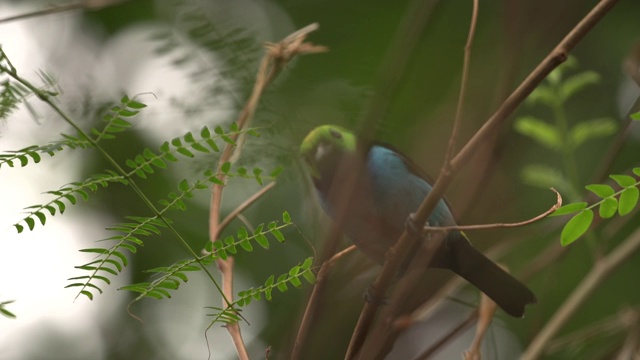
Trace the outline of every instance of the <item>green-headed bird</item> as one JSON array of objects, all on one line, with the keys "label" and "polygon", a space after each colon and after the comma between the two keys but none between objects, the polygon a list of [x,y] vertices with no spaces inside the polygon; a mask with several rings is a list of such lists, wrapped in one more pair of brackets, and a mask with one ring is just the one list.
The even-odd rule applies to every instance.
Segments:
[{"label": "green-headed bird", "polygon": [[[353,168],[362,170],[349,197],[343,222],[343,231],[363,253],[381,265],[387,250],[402,234],[409,215],[415,211],[432,188],[420,169],[406,157],[392,148],[379,144],[359,144],[354,134],[341,127],[330,125],[323,125],[312,130],[301,143],[301,154],[307,166],[326,213],[333,218],[343,199],[336,195],[335,188],[342,185],[349,176],[353,176]],[[466,279],[498,304],[505,312],[515,317],[523,317],[525,306],[537,301],[532,291],[473,247],[462,232],[451,230],[431,261],[429,266],[449,269]],[[455,226],[455,222],[447,203],[441,199],[428,220],[429,226]],[[368,151],[364,157],[357,157],[358,145]],[[364,164],[355,162],[364,160]]]}]

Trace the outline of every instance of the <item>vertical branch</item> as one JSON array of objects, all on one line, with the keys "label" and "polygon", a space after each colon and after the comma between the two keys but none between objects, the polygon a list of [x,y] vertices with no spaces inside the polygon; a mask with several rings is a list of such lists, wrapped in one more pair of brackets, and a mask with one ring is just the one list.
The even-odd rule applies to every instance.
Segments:
[{"label": "vertical branch", "polygon": [[[240,130],[246,129],[250,125],[262,94],[287,64],[297,55],[324,52],[327,48],[303,42],[308,34],[318,28],[318,24],[312,24],[291,34],[277,44],[266,44],[267,52],[261,61],[252,92],[236,122]],[[220,213],[224,185],[213,184],[210,205],[209,228],[209,239],[213,242],[218,238],[224,227],[231,221],[233,217],[227,217],[222,223]],[[233,279],[233,257],[229,257],[225,260],[221,259],[216,260],[217,265],[223,276],[223,287],[226,297],[223,301],[223,307],[230,307],[233,293],[232,283]],[[227,142],[217,166],[217,177],[225,184],[228,177],[221,171],[223,164],[228,162],[241,151],[241,145],[236,146]],[[249,358],[243,341],[238,323],[227,324],[227,329],[233,341],[240,359],[244,360]],[[267,190],[261,192],[244,203],[251,203]],[[239,133],[234,133],[231,138],[235,144],[238,139]],[[238,216],[239,212],[233,216]]]}]

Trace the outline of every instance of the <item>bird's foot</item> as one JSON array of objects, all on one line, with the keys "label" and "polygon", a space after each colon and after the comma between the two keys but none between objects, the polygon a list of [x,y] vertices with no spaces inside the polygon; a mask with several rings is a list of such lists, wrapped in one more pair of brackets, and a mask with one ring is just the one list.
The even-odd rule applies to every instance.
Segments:
[{"label": "bird's foot", "polygon": [[418,227],[416,222],[415,213],[410,213],[405,223],[405,227],[406,229],[412,236],[420,238],[423,237],[423,231],[422,227]]},{"label": "bird's foot", "polygon": [[379,297],[374,294],[373,284],[370,284],[367,289],[363,294],[363,299],[367,302],[372,304],[381,305],[386,305],[388,304],[388,300],[384,297]]}]

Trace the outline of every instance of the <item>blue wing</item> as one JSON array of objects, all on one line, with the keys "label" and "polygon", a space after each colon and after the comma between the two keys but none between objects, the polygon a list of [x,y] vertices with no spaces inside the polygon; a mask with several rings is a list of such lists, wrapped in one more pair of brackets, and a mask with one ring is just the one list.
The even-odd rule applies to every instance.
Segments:
[{"label": "blue wing", "polygon": [[[424,178],[413,172],[406,159],[397,152],[380,145],[374,145],[370,150],[366,168],[370,173],[373,185],[373,201],[374,205],[372,211],[381,218],[385,219],[393,226],[403,230],[408,214],[415,212],[432,187]],[[455,224],[453,217],[445,201],[441,200],[429,219],[429,223],[433,226],[446,226]]]}]

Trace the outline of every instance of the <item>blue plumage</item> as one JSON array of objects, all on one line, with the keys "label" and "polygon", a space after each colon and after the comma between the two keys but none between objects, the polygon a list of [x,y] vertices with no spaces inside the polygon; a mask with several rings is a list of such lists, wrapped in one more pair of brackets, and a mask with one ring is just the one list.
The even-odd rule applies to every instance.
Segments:
[{"label": "blue plumage", "polygon": [[[337,126],[326,125],[314,129],[305,139],[301,147],[301,153],[309,169],[325,210],[330,217],[336,219],[338,209],[346,205],[343,229],[345,233],[361,251],[378,263],[382,263],[387,250],[399,237],[403,231],[409,214],[414,213],[432,188],[420,170],[399,152],[381,145],[370,146],[364,159],[359,159],[356,153],[357,140],[353,134]],[[510,315],[523,317],[525,305],[536,302],[535,296],[529,289],[475,249],[461,232],[449,232],[443,245],[435,254],[430,266],[450,269],[466,279],[490,297]],[[429,219],[430,226],[453,226],[455,222],[447,203],[441,199]],[[345,196],[338,189],[347,179],[357,175],[355,188]],[[362,167],[361,174],[354,174],[353,169]],[[363,161],[362,166],[353,166]]]}]

